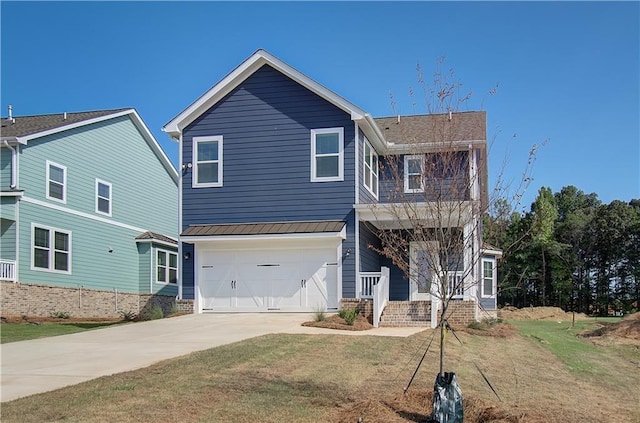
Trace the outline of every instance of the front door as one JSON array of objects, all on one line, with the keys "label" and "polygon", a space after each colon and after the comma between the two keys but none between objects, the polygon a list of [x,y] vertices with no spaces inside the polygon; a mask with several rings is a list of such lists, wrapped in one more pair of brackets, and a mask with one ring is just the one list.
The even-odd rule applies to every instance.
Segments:
[{"label": "front door", "polygon": [[439,270],[439,262],[436,258],[438,254],[436,242],[412,242],[410,245],[410,282],[411,286],[410,293],[410,300],[431,300],[430,294],[433,282],[436,282],[434,276],[438,274]]}]

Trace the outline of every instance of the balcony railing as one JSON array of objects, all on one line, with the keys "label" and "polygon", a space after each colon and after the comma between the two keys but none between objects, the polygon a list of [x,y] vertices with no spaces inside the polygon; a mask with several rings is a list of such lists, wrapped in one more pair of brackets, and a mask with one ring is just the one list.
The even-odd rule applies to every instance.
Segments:
[{"label": "balcony railing", "polygon": [[7,281],[16,282],[16,262],[12,260],[0,260],[0,281]]}]

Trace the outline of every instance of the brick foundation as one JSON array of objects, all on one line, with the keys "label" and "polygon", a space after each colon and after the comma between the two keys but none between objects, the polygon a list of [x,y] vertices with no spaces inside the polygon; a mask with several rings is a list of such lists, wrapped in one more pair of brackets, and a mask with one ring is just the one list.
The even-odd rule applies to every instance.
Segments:
[{"label": "brick foundation", "polygon": [[476,311],[476,302],[472,301],[461,301],[451,300],[445,317],[451,326],[456,327],[466,327],[470,323],[476,321],[475,313]]},{"label": "brick foundation", "polygon": [[172,311],[193,313],[193,300],[177,300],[171,296],[148,294],[117,293],[113,291],[104,291],[81,288],[69,288],[41,285],[6,282],[0,282],[0,313],[4,316],[13,316],[48,317],[55,313],[66,313],[75,318],[122,318],[121,312],[144,316],[149,314],[155,305],[160,306],[165,316]]}]

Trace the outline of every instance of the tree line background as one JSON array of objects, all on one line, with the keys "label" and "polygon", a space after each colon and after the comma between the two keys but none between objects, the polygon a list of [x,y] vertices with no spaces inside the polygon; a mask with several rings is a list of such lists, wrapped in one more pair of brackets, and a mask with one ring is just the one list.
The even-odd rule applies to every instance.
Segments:
[{"label": "tree line background", "polygon": [[497,200],[484,220],[484,241],[503,250],[504,256],[499,266],[498,281],[498,300],[500,306],[510,305],[518,307],[537,306],[556,306],[568,311],[573,311],[596,315],[605,315],[621,312],[627,313],[637,311],[640,304],[640,199],[634,199],[629,202],[615,200],[608,204],[602,204],[595,193],[587,194],[573,186],[567,186],[555,193],[548,187],[541,188],[529,211],[511,213],[508,201],[504,199]]}]

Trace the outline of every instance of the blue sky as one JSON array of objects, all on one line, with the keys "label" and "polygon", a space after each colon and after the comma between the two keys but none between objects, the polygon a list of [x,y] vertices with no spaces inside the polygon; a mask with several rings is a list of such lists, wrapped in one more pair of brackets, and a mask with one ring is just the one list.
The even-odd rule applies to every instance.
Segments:
[{"label": "blue sky", "polygon": [[[539,187],[548,186],[555,191],[571,184],[588,193],[595,191],[603,202],[640,198],[640,2],[234,2],[1,2],[1,115],[7,116],[7,104],[13,104],[15,116],[128,107],[135,107],[173,162],[177,164],[177,147],[160,128],[260,47],[377,117],[414,113],[408,87],[418,91],[416,66],[419,62],[429,82],[440,57],[446,57],[445,67],[453,69],[464,90],[474,94],[465,109],[485,109],[488,114],[491,177],[494,181],[506,159],[505,179],[518,181],[526,163],[531,146],[545,144],[538,152],[531,185],[522,204],[527,210]],[[426,113],[425,97],[415,94],[416,113]],[[394,112],[388,94],[392,93],[397,106]],[[498,83],[497,95],[486,95]]]}]

